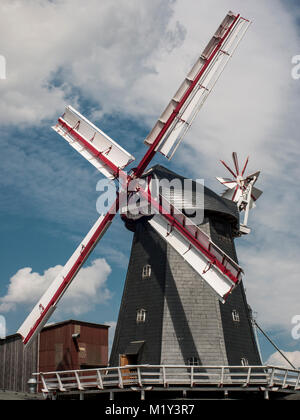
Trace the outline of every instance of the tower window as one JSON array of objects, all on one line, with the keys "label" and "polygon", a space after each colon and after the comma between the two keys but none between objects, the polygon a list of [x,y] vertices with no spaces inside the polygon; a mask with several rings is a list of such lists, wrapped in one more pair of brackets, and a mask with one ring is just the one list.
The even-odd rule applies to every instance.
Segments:
[{"label": "tower window", "polygon": [[144,279],[146,278],[150,278],[151,276],[151,265],[145,265],[143,268],[142,274],[142,278]]},{"label": "tower window", "polygon": [[146,320],[146,312],[148,312],[144,309],[140,309],[137,311],[137,315],[136,319],[137,323],[144,323]]},{"label": "tower window", "polygon": [[237,310],[233,310],[232,313],[232,315],[233,321],[238,323],[239,321],[240,323],[240,318],[239,314]]},{"label": "tower window", "polygon": [[244,358],[242,358],[241,361],[242,366],[249,366],[249,364],[248,359]]},{"label": "tower window", "polygon": [[192,366],[199,366],[200,364],[199,359],[196,357],[192,357],[187,360],[187,365]]}]

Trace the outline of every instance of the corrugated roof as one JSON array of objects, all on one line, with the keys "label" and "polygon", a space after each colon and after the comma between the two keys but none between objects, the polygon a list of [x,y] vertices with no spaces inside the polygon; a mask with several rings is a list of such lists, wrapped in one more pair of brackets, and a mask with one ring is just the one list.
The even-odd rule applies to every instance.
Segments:
[{"label": "corrugated roof", "polygon": [[47,324],[43,329],[43,330],[45,329],[54,328],[69,324],[74,324],[79,325],[92,327],[97,328],[110,328],[110,326],[108,325],[94,323],[83,321],[74,320],[70,319],[72,320],[68,320],[55,323]]},{"label": "corrugated roof", "polygon": [[[59,327],[65,325],[70,324],[87,326],[95,328],[105,328],[107,329],[111,327],[108,325],[92,323],[84,321],[73,320],[71,319],[72,320],[60,321],[62,322],[53,323],[46,325],[42,330],[42,331],[46,329]],[[9,339],[21,339],[21,335],[16,333],[15,334],[7,335],[4,339],[0,339],[0,343],[5,342]]]}]

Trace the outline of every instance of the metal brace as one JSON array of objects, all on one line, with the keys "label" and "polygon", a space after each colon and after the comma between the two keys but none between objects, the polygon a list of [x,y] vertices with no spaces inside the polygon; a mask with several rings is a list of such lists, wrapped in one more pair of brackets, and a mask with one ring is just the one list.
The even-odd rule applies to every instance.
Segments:
[{"label": "metal brace", "polygon": [[220,49],[220,52],[224,54],[225,55],[230,56],[230,54],[226,51]]},{"label": "metal brace", "polygon": [[207,266],[205,268],[202,273],[203,274],[205,274],[212,268],[213,264],[212,262],[208,262]]},{"label": "metal brace", "polygon": [[94,140],[96,135],[96,131],[93,136],[90,140],[91,144]]},{"label": "metal brace", "polygon": [[104,149],[106,150],[100,152],[101,154],[105,154],[108,155],[112,149],[112,147],[111,145],[108,149]]},{"label": "metal brace", "polygon": [[80,121],[78,121],[73,128],[72,128],[68,131],[74,130],[78,130],[80,126]]},{"label": "metal brace", "polygon": [[192,246],[190,243],[188,250],[187,248],[187,252],[186,250],[182,255],[185,255],[186,254],[191,250]]},{"label": "metal brace", "polygon": [[176,117],[177,120],[184,123],[184,124],[189,125],[189,123],[185,120],[178,116],[179,117]]},{"label": "metal brace", "polygon": [[170,225],[171,230],[170,228],[170,232],[167,232],[166,237],[167,237],[173,232],[174,224],[168,224],[168,228]]}]

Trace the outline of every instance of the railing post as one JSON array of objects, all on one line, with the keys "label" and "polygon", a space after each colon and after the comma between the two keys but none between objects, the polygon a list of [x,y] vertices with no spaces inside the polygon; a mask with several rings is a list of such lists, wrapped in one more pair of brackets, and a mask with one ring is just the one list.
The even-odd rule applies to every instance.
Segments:
[{"label": "railing post", "polygon": [[43,373],[40,373],[40,376],[43,386],[42,392],[46,392],[49,393],[49,390],[47,386],[46,380]]},{"label": "railing post", "polygon": [[75,375],[77,383],[78,389],[79,390],[84,390],[84,388],[81,384],[79,375],[77,371],[75,371]]},{"label": "railing post", "polygon": [[56,373],[56,375],[58,382],[59,386],[59,390],[62,392],[66,391],[66,390],[63,386],[59,373]]},{"label": "railing post", "polygon": [[140,367],[138,366],[137,370],[138,380],[139,386],[142,387],[142,381]]},{"label": "railing post", "polygon": [[283,382],[282,386],[283,388],[287,388],[286,381],[287,383],[288,371],[287,369],[286,371]]},{"label": "railing post", "polygon": [[119,367],[118,369],[119,383],[119,387],[122,388],[124,388],[122,373],[121,369]]},{"label": "railing post", "polygon": [[191,384],[190,384],[192,388],[194,385],[194,366],[191,366]]},{"label": "railing post", "polygon": [[98,388],[103,390],[104,389],[103,382],[101,374],[101,371],[98,369],[96,370],[99,384],[98,383]]},{"label": "railing post", "polygon": [[220,380],[219,387],[223,387],[224,383],[224,366],[222,366],[221,371],[221,376]]},{"label": "railing post", "polygon": [[275,373],[275,369],[273,366],[271,373],[269,386],[272,387],[274,386],[274,379]]},{"label": "railing post", "polygon": [[167,387],[166,372],[165,366],[162,367],[163,371],[163,381],[164,387]]},{"label": "railing post", "polygon": [[300,389],[299,385],[300,381],[300,374],[299,372],[298,376],[295,386],[295,390],[296,390]]},{"label": "railing post", "polygon": [[252,368],[250,367],[249,366],[248,371],[246,382],[244,385],[246,387],[249,385],[251,376]]}]

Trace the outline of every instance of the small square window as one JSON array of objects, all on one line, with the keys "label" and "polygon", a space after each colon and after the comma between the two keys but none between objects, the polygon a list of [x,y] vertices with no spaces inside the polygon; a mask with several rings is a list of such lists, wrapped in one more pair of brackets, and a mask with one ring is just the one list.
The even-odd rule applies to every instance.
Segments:
[{"label": "small square window", "polygon": [[136,319],[137,323],[144,323],[146,320],[146,312],[148,312],[144,309],[140,309],[137,311],[137,315]]},{"label": "small square window", "polygon": [[143,267],[142,276],[143,280],[145,278],[150,278],[151,276],[151,265],[147,265]]},{"label": "small square window", "polygon": [[240,318],[239,314],[237,310],[233,310],[232,313],[232,315],[233,321],[238,323],[239,321],[240,323]]},{"label": "small square window", "polygon": [[192,357],[187,360],[187,364],[190,366],[199,366],[200,364],[200,362],[198,358],[196,357]]}]

